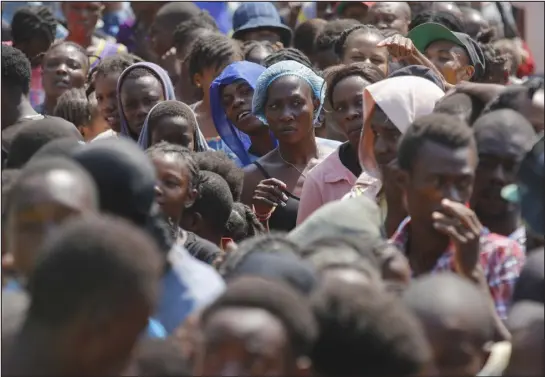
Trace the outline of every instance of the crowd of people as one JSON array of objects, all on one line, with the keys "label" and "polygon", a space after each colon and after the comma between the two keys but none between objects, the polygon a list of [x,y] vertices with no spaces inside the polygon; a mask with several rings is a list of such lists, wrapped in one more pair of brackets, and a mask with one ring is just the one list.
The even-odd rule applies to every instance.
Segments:
[{"label": "crowd of people", "polygon": [[60,2],[58,13],[47,4],[26,4],[2,25],[1,79],[2,211],[2,374],[9,376],[45,375],[202,376],[545,376],[544,305],[544,78],[516,26],[513,7],[504,2],[242,2],[233,7],[230,32],[221,32],[218,19],[192,2],[131,2],[129,8],[109,2]]}]

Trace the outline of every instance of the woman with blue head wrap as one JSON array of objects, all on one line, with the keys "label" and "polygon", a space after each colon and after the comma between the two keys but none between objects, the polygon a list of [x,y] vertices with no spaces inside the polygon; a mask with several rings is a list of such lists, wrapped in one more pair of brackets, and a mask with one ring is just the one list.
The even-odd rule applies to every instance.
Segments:
[{"label": "woman with blue head wrap", "polygon": [[241,166],[246,166],[269,152],[277,146],[277,141],[266,126],[252,114],[252,99],[258,78],[265,70],[263,66],[247,61],[231,63],[213,82],[210,88],[210,97],[212,116],[216,130],[223,141],[237,157]]},{"label": "woman with blue head wrap", "polygon": [[325,82],[312,69],[294,61],[282,61],[267,68],[258,78],[253,97],[252,112],[261,122],[267,126],[278,141],[278,147],[245,168],[245,173],[242,200],[245,204],[252,205],[258,218],[271,229],[289,231],[295,227],[299,202],[299,196],[308,171],[335,149],[338,144],[332,147],[331,141],[323,142],[315,137],[314,128],[317,122],[325,97]]}]

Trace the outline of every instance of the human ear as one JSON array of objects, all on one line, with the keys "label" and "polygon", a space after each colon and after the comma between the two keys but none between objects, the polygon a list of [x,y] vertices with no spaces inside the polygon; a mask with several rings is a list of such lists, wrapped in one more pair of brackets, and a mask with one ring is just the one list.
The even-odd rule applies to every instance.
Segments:
[{"label": "human ear", "polygon": [[197,190],[193,188],[194,189],[190,189],[185,202],[184,205],[185,208],[190,208],[195,202],[198,196],[198,192]]},{"label": "human ear", "polygon": [[202,84],[203,77],[202,76],[200,73],[196,73],[193,77],[193,81],[196,87],[201,88]]}]

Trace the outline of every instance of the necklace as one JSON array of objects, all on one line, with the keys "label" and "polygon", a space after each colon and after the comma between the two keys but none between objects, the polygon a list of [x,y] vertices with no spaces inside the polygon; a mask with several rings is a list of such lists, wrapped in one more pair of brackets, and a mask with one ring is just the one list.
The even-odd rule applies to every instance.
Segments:
[{"label": "necklace", "polygon": [[278,153],[283,162],[292,167],[296,170],[306,179],[306,175],[298,168],[293,164],[284,159],[279,149],[278,152]]}]

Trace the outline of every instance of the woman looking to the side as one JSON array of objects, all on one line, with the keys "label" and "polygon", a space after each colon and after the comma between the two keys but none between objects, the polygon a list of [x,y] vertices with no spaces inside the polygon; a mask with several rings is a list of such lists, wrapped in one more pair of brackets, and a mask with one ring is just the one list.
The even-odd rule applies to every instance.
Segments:
[{"label": "woman looking to the side", "polygon": [[315,138],[314,128],[324,102],[325,92],[324,80],[309,68],[295,61],[282,61],[271,66],[259,76],[253,98],[253,114],[268,126],[278,141],[278,147],[245,168],[245,174],[242,201],[251,206],[258,217],[269,229],[289,231],[295,227],[299,202],[299,197],[304,182],[309,170],[334,150],[330,145],[324,145]]}]

